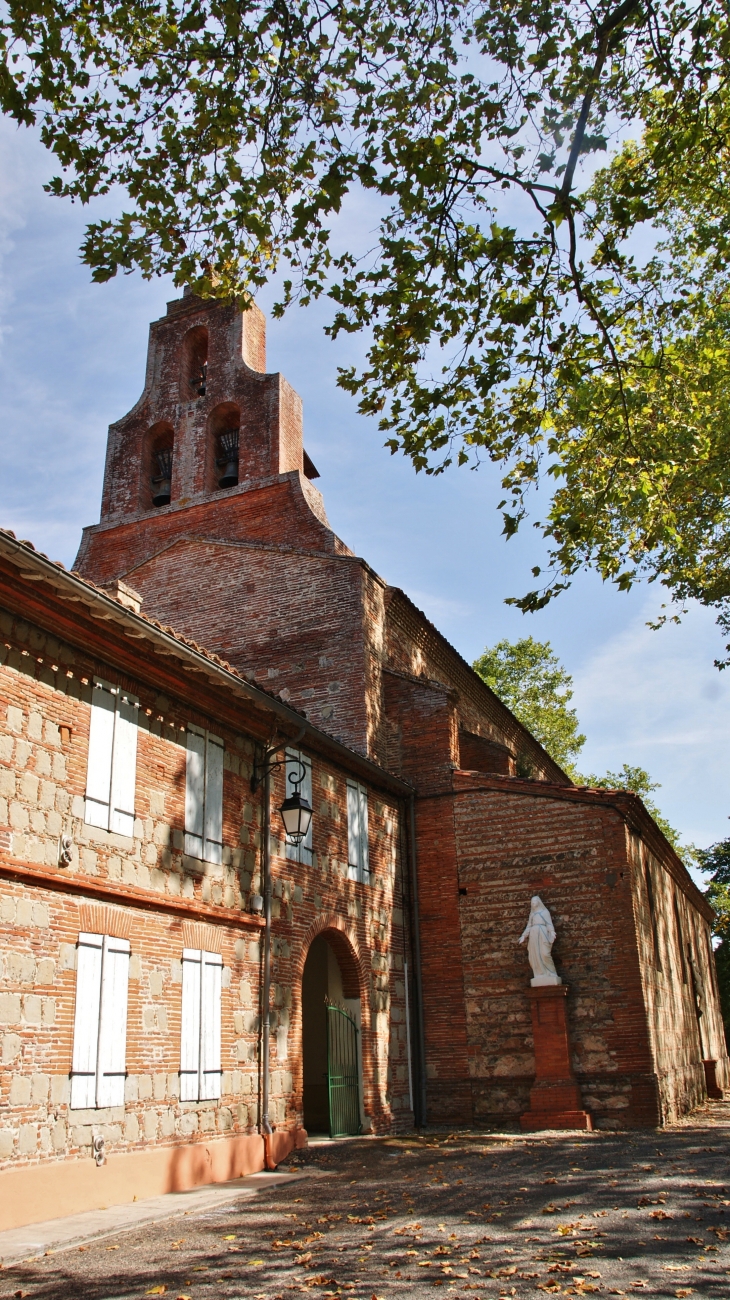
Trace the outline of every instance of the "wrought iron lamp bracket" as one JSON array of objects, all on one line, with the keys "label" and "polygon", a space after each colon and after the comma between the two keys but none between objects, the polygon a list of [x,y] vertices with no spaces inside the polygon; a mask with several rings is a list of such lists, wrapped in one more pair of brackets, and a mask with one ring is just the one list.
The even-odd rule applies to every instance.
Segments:
[{"label": "wrought iron lamp bracket", "polygon": [[[255,759],[250,784],[251,792],[255,793],[263,782],[266,776],[285,765],[286,761],[286,750],[297,745],[304,735],[306,728],[302,729],[295,738],[287,740],[279,745],[266,748],[260,761]],[[302,770],[302,776],[297,780],[291,780],[297,790],[303,781],[306,770],[305,766],[301,759],[297,760]]]}]

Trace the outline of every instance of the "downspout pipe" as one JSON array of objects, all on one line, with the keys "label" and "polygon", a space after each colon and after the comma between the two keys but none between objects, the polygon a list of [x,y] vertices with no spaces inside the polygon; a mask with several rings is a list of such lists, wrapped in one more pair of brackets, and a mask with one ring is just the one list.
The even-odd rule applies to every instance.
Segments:
[{"label": "downspout pipe", "polygon": [[262,861],[264,912],[265,927],[264,933],[263,982],[261,1001],[262,1010],[260,1075],[261,1081],[260,1131],[264,1142],[266,1170],[274,1170],[276,1166],[271,1153],[271,1138],[273,1131],[269,1114],[270,1094],[270,1012],[272,895],[270,814],[271,794],[271,772],[285,761],[277,756],[290,745],[297,745],[306,731],[303,726],[295,737],[266,749],[260,767],[255,763],[251,783],[252,792],[262,785]]},{"label": "downspout pipe", "polygon": [[261,1074],[261,1111],[260,1130],[263,1137],[266,1170],[274,1170],[276,1166],[272,1159],[270,1138],[273,1132],[269,1115],[270,1071],[270,996],[271,974],[271,927],[272,895],[270,849],[270,796],[271,770],[267,761],[264,772],[262,798],[263,806],[262,829],[263,842],[262,847],[264,916],[265,921],[264,938],[262,1007]]},{"label": "downspout pipe", "polygon": [[415,1122],[417,1127],[425,1127],[427,1123],[425,1032],[424,1021],[419,905],[416,838],[415,796],[411,794],[408,801],[409,807],[409,869],[411,889],[413,950],[418,1051],[417,1071],[416,1108]]}]

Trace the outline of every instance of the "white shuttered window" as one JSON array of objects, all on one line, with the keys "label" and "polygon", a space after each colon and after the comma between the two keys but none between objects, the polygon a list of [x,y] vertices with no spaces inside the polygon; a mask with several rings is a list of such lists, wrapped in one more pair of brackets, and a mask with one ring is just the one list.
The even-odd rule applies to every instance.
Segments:
[{"label": "white shuttered window", "polygon": [[[298,750],[286,749],[285,783],[285,798],[289,797],[298,790],[312,808],[312,761]],[[306,836],[299,846],[286,840],[286,855],[287,859],[303,863],[311,864],[313,859],[313,826],[314,818],[312,818]]]},{"label": "white shuttered window", "polygon": [[367,790],[355,782],[347,781],[348,857],[349,879],[369,884],[368,814],[368,805]]},{"label": "white shuttered window", "polygon": [[190,724],[187,733],[186,791],[185,818],[185,852],[190,856],[220,864],[222,859],[223,771],[224,742],[221,738]]},{"label": "white shuttered window", "polygon": [[221,1096],[221,1004],[222,958],[218,954],[186,948],[183,952],[180,1088],[180,1101],[194,1101],[214,1099]]},{"label": "white shuttered window", "polygon": [[98,678],[94,678],[91,712],[85,811],[85,820],[89,824],[129,836],[133,835],[135,794],[138,698]]},{"label": "white shuttered window", "polygon": [[128,940],[84,932],[78,938],[75,1012],[71,1080],[71,1109],[89,1109],[123,1105],[126,1070],[126,1034],[130,945]]}]

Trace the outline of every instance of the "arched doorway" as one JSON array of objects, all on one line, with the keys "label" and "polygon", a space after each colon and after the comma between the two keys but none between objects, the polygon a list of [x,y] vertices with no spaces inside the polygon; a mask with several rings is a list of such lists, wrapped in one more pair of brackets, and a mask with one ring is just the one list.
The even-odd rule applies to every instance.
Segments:
[{"label": "arched doorway", "polygon": [[360,1002],[356,968],[343,936],[332,930],[314,938],[309,950],[302,975],[303,1120],[308,1134],[330,1134],[335,1136],[362,1131],[363,1122],[362,1099],[362,1059],[360,1041]]}]

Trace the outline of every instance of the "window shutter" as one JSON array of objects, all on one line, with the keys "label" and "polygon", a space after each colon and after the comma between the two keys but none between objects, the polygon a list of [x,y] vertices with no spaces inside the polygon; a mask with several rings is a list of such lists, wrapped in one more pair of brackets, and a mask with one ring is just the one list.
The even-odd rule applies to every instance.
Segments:
[{"label": "window shutter", "polygon": [[355,784],[348,782],[347,787],[348,854],[348,860],[349,866],[348,875],[351,880],[359,880],[360,852],[359,803],[358,788]]},{"label": "window shutter", "polygon": [[180,1070],[180,1101],[198,1101],[200,1093],[200,1079],[201,983],[201,954],[198,950],[184,949],[182,963],[181,1059]]},{"label": "window shutter", "polygon": [[207,737],[205,775],[205,808],[204,831],[205,839],[203,853],[204,859],[212,863],[220,864],[222,860],[223,772],[224,745],[222,739],[209,733]]},{"label": "window shutter", "polygon": [[[286,750],[285,780],[285,798],[289,797],[296,787],[295,782],[301,774],[301,768],[299,764],[299,753],[295,750]],[[300,858],[298,846],[290,842],[285,834],[285,855],[288,860],[298,862]]]},{"label": "window shutter", "polygon": [[95,677],[91,709],[85,811],[85,822],[109,830],[109,815],[116,704],[115,697],[109,684]]},{"label": "window shutter", "polygon": [[187,733],[186,791],[185,810],[185,852],[191,856],[203,858],[204,807],[205,791],[205,734],[197,728],[189,727]]},{"label": "window shutter", "polygon": [[367,792],[362,786],[358,788],[359,801],[359,821],[360,843],[360,879],[366,884],[369,880],[369,854],[368,831],[368,799]]},{"label": "window shutter", "polygon": [[[309,759],[302,757],[305,769],[304,777],[300,789],[302,795],[306,800],[313,809],[312,795],[312,765]],[[305,851],[304,860],[311,862],[312,858],[313,838],[313,829],[314,817],[312,817],[307,833],[300,848]]]},{"label": "window shutter", "polygon": [[72,1109],[85,1109],[94,1108],[96,1104],[96,1083],[99,1029],[103,936],[82,932],[78,938],[74,1030],[72,1060],[71,1099],[70,1104]]},{"label": "window shutter", "polygon": [[222,958],[217,954],[202,952],[201,1024],[201,1100],[218,1098],[221,1094],[221,1002]]},{"label": "window shutter", "polygon": [[120,693],[117,697],[116,720],[115,724],[111,784],[111,813],[109,829],[131,837],[134,829],[134,816],[137,742],[137,699]]},{"label": "window shutter", "polygon": [[124,1102],[126,1068],[126,1038],[130,944],[128,940],[104,936],[97,1064],[96,1101],[97,1107],[122,1106]]}]

